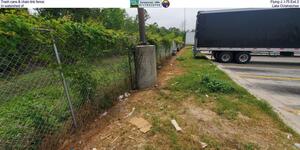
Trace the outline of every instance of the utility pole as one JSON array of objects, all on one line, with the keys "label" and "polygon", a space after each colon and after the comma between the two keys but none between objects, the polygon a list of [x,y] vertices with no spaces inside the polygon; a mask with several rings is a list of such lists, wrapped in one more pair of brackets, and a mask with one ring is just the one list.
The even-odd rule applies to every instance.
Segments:
[{"label": "utility pole", "polygon": [[186,9],[184,7],[184,34],[186,31]]},{"label": "utility pole", "polygon": [[135,69],[135,76],[136,80],[135,81],[137,89],[143,89],[147,88],[152,87],[156,84],[157,78],[156,53],[156,49],[154,45],[147,45],[146,35],[145,30],[145,12],[144,8],[138,8],[139,31],[140,37],[140,42],[139,46],[138,44],[134,53]]},{"label": "utility pole", "polygon": [[[185,42],[186,40],[186,9],[184,7],[184,32],[183,30],[184,36],[184,40]],[[186,43],[184,42],[184,46]]]},{"label": "utility pole", "polygon": [[145,26],[145,13],[144,8],[138,8],[138,15],[139,25],[139,29],[140,39],[141,45],[146,45],[147,43],[146,39]]}]

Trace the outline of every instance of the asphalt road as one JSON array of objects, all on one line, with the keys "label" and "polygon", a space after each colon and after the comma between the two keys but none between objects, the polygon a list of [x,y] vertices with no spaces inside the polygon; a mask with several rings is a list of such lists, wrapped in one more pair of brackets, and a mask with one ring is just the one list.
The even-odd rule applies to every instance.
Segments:
[{"label": "asphalt road", "polygon": [[300,57],[269,57],[257,56],[252,59],[251,63],[247,64],[226,64],[216,63],[218,66],[220,68],[228,74],[231,78],[237,82],[251,93],[257,97],[265,100],[269,102],[273,107],[280,115],[283,120],[293,129],[300,134]]}]

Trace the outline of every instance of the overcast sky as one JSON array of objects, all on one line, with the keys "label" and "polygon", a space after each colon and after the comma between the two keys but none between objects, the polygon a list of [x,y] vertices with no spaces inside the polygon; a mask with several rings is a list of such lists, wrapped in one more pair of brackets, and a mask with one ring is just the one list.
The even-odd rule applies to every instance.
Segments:
[{"label": "overcast sky", "polygon": [[[167,8],[169,9],[161,8],[153,8],[149,9],[146,9],[149,14],[151,18],[148,21],[147,19],[147,23],[154,23],[154,22],[158,23],[159,26],[164,26],[168,28],[171,27],[175,27],[179,28],[183,30],[184,26],[184,10],[186,13],[186,30],[190,30],[195,28],[196,16],[198,11],[201,10],[201,11],[208,10],[208,9],[204,9],[189,8],[185,9],[181,8]],[[126,9],[126,13],[127,12],[129,16],[136,16],[137,14],[137,9],[135,8],[129,8],[131,9]],[[209,9],[210,10],[212,10],[213,9]]]}]

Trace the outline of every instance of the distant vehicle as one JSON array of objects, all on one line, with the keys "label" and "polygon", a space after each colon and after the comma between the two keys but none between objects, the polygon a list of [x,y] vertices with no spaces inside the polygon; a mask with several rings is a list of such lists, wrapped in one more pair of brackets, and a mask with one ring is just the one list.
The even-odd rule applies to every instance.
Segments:
[{"label": "distant vehicle", "polygon": [[271,53],[276,52],[283,56],[294,56],[294,52],[300,52],[300,9],[296,8],[286,8],[284,9],[245,9],[235,10],[213,11],[199,11],[197,16],[195,40],[193,52],[195,56],[202,51],[210,51],[214,57],[218,62],[227,63],[231,62],[242,63],[248,63],[251,59],[251,53],[256,52],[264,52]]}]

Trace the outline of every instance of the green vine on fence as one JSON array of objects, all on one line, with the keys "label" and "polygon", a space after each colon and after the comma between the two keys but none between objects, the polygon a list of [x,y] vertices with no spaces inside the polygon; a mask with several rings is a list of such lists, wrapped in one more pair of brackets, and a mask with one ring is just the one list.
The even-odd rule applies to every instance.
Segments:
[{"label": "green vine on fence", "polygon": [[[44,138],[58,131],[69,121],[70,115],[64,94],[59,73],[62,72],[65,76],[70,87],[70,93],[75,109],[79,115],[81,107],[88,102],[93,105],[98,112],[109,107],[113,104],[112,100],[129,89],[129,74],[132,70],[128,61],[128,57],[138,43],[138,25],[136,19],[126,16],[125,11],[120,9],[55,9],[44,9],[38,10],[39,14],[29,14],[27,10],[4,9],[0,11],[0,67],[0,148],[9,149],[38,149]],[[160,50],[164,52],[171,47],[173,41],[177,44],[183,44],[183,34],[179,29],[160,27],[156,24],[152,24],[146,26],[147,32],[147,38],[149,43],[157,46],[158,51]],[[54,39],[62,62],[62,66],[58,66],[53,49],[53,39]],[[163,53],[158,52],[159,55]]]}]

